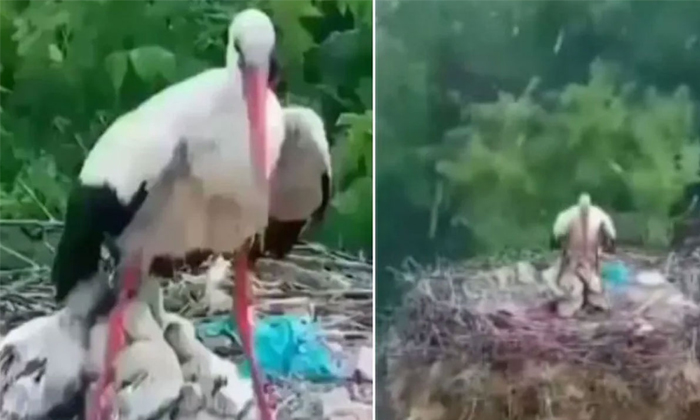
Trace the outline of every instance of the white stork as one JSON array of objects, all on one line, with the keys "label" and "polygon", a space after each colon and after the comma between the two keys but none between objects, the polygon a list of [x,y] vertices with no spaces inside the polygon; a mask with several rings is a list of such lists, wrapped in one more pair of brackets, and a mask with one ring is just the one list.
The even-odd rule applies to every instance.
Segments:
[{"label": "white stork", "polygon": [[[562,259],[557,283],[566,291],[567,298],[558,305],[558,312],[564,316],[571,316],[587,302],[595,307],[602,308],[606,307],[602,284],[600,277],[600,251],[614,252],[616,234],[613,222],[609,215],[597,206],[591,204],[591,197],[584,192],[579,198],[578,204],[570,207],[558,215],[555,221],[551,241],[552,247],[562,247]],[[562,244],[563,239],[566,243]]]},{"label": "white stork", "polygon": [[[274,26],[265,14],[253,8],[236,14],[229,28],[225,67],[205,71],[160,92],[114,122],[99,139],[87,157],[79,176],[79,182],[69,196],[64,233],[58,246],[52,277],[57,289],[57,299],[62,300],[80,281],[89,281],[97,271],[101,246],[105,240],[113,240],[127,268],[122,287],[132,297],[143,273],[147,272],[155,255],[183,256],[192,249],[210,249],[216,252],[232,251],[243,247],[245,256],[251,238],[265,227],[268,218],[269,198],[268,180],[279,157],[284,135],[284,122],[280,104],[268,85],[275,67],[273,63],[275,40]],[[239,281],[236,308],[246,353],[251,357],[250,328],[246,285],[247,261],[242,256],[236,266],[236,277]],[[123,304],[114,311],[110,327],[111,359],[123,344]],[[263,390],[252,359],[256,392],[260,398]]]}]

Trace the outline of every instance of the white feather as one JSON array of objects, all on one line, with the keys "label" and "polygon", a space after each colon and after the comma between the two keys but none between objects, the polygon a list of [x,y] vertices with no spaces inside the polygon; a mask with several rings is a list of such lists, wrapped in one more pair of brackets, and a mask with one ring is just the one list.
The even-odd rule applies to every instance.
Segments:
[{"label": "white feather", "polygon": [[102,318],[90,329],[87,359],[84,368],[87,376],[94,380],[98,378],[101,373],[104,372],[105,359],[108,337],[108,324],[106,318]]},{"label": "white feather", "polygon": [[285,136],[279,159],[273,175],[273,179],[270,212],[272,216],[281,221],[303,220],[309,217],[319,206],[322,200],[321,177],[325,172],[330,177],[332,173],[331,162],[328,142],[322,119],[311,109],[303,107],[288,107],[284,109]]},{"label": "white feather", "polygon": [[[77,330],[65,310],[53,315],[34,319],[11,331],[0,344],[0,354],[7,351],[11,358],[7,360],[7,372],[1,374],[0,385],[0,417],[14,413],[31,418],[41,417],[55,407],[65,403],[68,389],[77,392],[85,351],[80,340],[80,331]],[[19,376],[29,363],[35,363],[45,361],[45,371],[38,381],[34,380],[37,376]],[[0,369],[4,368],[1,361]]]},{"label": "white feather", "polygon": [[[588,208],[588,218],[589,235],[595,235],[601,227],[610,238],[615,239],[616,233],[614,225],[610,216],[599,207],[591,204]],[[555,238],[560,238],[568,234],[572,224],[580,217],[580,205],[574,205],[558,214],[553,227],[553,233]]]},{"label": "white feather", "polygon": [[129,338],[134,341],[118,355],[115,361],[115,385],[117,397],[117,406],[122,418],[131,420],[150,419],[156,414],[172,407],[178,398],[184,382],[183,377],[176,354],[164,339],[163,332],[157,320],[155,305],[160,304],[154,299],[161,295],[159,284],[153,280],[142,283],[138,298],[130,304],[125,313],[125,329]]},{"label": "white feather", "polygon": [[[208,193],[231,195],[242,201],[254,186],[248,139],[249,134],[247,115],[241,87],[240,72],[219,68],[206,71],[171,86],[151,97],[137,108],[117,119],[99,139],[91,151],[80,173],[80,180],[86,185],[111,185],[123,203],[128,203],[144,181],[151,186],[165,170],[178,144],[183,141],[187,144],[192,175],[204,181]],[[267,174],[269,175],[279,156],[283,138],[283,123],[281,106],[273,93],[269,91],[267,101],[268,125]]]},{"label": "white feather", "polygon": [[[63,405],[80,390],[84,363],[87,358],[86,340],[89,328],[87,317],[105,287],[103,282],[96,280],[80,284],[68,298],[66,307],[51,315],[35,318],[9,332],[0,342],[0,418],[14,414],[28,418],[42,418],[54,408]],[[31,364],[45,363],[43,375],[38,372],[30,376],[23,375],[23,371]]]},{"label": "white feather", "polygon": [[[211,414],[222,415],[233,414],[254,401],[253,387],[250,379],[242,377],[237,367],[231,362],[221,358],[209,350],[196,338],[194,328],[190,322],[180,317],[171,316],[171,324],[166,329],[166,339],[183,363],[182,370],[186,381],[196,382],[201,390],[204,398],[204,405]],[[216,381],[224,380],[224,385],[214,393]]]},{"label": "white feather", "polygon": [[182,373],[176,356],[166,342],[161,339],[136,341],[118,355],[115,364],[115,378],[117,390],[117,405],[121,418],[132,420],[144,420],[152,418],[155,414],[172,407],[176,401],[184,384]]}]

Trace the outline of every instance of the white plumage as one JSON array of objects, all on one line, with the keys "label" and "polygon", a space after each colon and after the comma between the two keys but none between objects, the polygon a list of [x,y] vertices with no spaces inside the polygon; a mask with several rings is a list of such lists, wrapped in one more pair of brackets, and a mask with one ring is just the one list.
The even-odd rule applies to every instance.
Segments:
[{"label": "white plumage", "polygon": [[126,332],[131,342],[115,359],[115,383],[117,408],[122,418],[130,420],[145,420],[172,410],[179,396],[183,383],[183,377],[176,354],[164,339],[163,330],[154,317],[154,308],[151,302],[161,290],[156,282],[145,282],[141,291],[141,299],[133,301],[127,311]]},{"label": "white plumage", "polygon": [[604,292],[603,283],[600,277],[600,260],[601,250],[614,252],[615,230],[611,218],[601,209],[591,204],[590,196],[584,193],[580,197],[577,205],[570,208],[559,214],[555,222],[553,232],[553,246],[564,238],[566,243],[562,247],[562,259],[557,281],[559,287],[566,293],[561,300],[557,302],[556,309],[558,314],[563,317],[570,317],[587,305],[597,309],[604,310],[608,308],[608,303]]},{"label": "white plumage", "polygon": [[[162,293],[159,289],[152,306],[157,319],[161,320],[165,339],[179,359],[184,380],[187,384],[183,392],[183,401],[180,405],[181,415],[190,416],[199,420],[237,416],[242,419],[253,418],[256,414],[254,407],[254,397],[252,381],[243,377],[235,364],[216,355],[197,340],[194,325],[189,321],[181,316],[165,311]],[[241,412],[247,412],[246,416],[239,416]]]},{"label": "white plumage", "polygon": [[78,286],[69,296],[65,307],[52,315],[36,318],[12,330],[0,342],[0,419],[10,418],[43,419],[50,415],[55,418],[61,414],[69,417],[81,408],[84,363],[87,358],[88,336],[92,317],[98,303],[106,292],[106,284],[99,282],[93,282]]},{"label": "white plumage", "polygon": [[[151,188],[169,164],[178,144],[184,141],[188,148],[188,159],[192,176],[206,181],[204,187],[206,194],[228,194],[244,203],[255,188],[252,177],[253,172],[248,141],[249,133],[241,76],[234,68],[211,69],[169,87],[153,96],[135,109],[117,119],[100,138],[91,151],[80,173],[80,181],[87,185],[111,185],[123,203],[130,201],[143,181]],[[269,175],[278,157],[283,137],[282,109],[274,93],[267,91],[268,125],[267,129],[268,149],[266,174]]]},{"label": "white plumage", "polygon": [[[289,253],[309,223],[318,223],[322,221],[330,201],[332,193],[332,168],[328,140],[322,119],[316,112],[309,108],[297,106],[283,108],[284,128],[284,139],[278,158],[271,175],[269,216],[263,240],[254,244],[249,255],[249,260],[252,265],[263,254],[281,259]],[[210,256],[216,253],[212,248],[201,252],[190,253],[182,262],[187,265],[198,267]],[[158,276],[172,277],[175,261],[160,258],[157,265],[152,267],[152,273]]]},{"label": "white plumage", "polygon": [[[264,13],[253,8],[237,14],[230,25],[226,67],[208,70],[163,90],[115,121],[99,139],[88,156],[80,173],[80,186],[69,200],[65,233],[58,248],[53,277],[59,289],[59,299],[72,287],[69,283],[87,280],[95,270],[95,253],[91,251],[92,258],[76,257],[86,248],[92,248],[106,234],[114,238],[122,254],[127,257],[142,251],[142,270],[147,270],[155,255],[182,256],[191,249],[210,249],[216,252],[232,252],[267,225],[269,210],[269,191],[259,179],[259,168],[269,179],[279,157],[284,136],[284,121],[281,107],[275,95],[266,85],[273,54],[275,36],[272,23]],[[264,159],[257,153],[262,131],[265,135]],[[258,131],[256,124],[265,124]]]},{"label": "white plumage", "polygon": [[185,380],[194,385],[200,396],[199,401],[189,402],[195,406],[189,408],[216,417],[232,416],[242,412],[247,412],[250,417],[255,414],[253,387],[251,380],[243,378],[237,367],[231,362],[221,358],[212,352],[196,339],[193,329],[189,321],[182,319],[171,323],[166,328],[165,335],[168,342],[178,355],[182,363],[182,370]]},{"label": "white plumage", "polygon": [[[113,410],[124,420],[134,420],[158,419],[172,412],[178,400],[183,384],[183,377],[176,354],[164,339],[162,326],[156,315],[160,288],[156,282],[143,282],[139,291],[138,297],[128,304],[125,311],[125,332],[128,339],[127,345],[117,356],[113,362],[114,374],[113,382],[109,383],[107,389],[115,394]],[[85,368],[87,375],[94,381],[88,392],[89,401],[96,401],[94,392],[98,392],[96,378],[104,373],[105,351],[107,339],[107,322],[103,319],[92,328],[91,332],[89,353]]]},{"label": "white plumage", "polygon": [[303,107],[294,106],[284,108],[283,112],[285,128],[284,141],[279,159],[273,173],[273,179],[271,199],[270,216],[280,221],[305,220],[311,216],[321,205],[323,198],[323,192],[321,186],[321,178],[325,173],[330,177],[332,172],[329,148],[328,142],[322,119],[311,109]]},{"label": "white plumage", "polygon": [[572,224],[581,217],[581,209],[586,208],[588,211],[588,237],[592,238],[598,235],[599,229],[603,229],[604,233],[612,239],[616,239],[616,231],[612,220],[609,215],[597,206],[591,204],[589,194],[582,194],[577,205],[572,206],[557,215],[553,228],[553,235],[557,240],[568,234]]},{"label": "white plumage", "polygon": [[[107,184],[113,187],[124,205],[132,198],[143,181],[150,195],[129,228],[121,236],[120,244],[126,249],[132,249],[137,244],[147,247],[151,255],[165,254],[182,255],[189,249],[213,249],[219,252],[230,251],[239,247],[245,240],[264,228],[267,222],[267,193],[256,185],[247,139],[249,135],[240,83],[227,68],[208,71],[169,88],[151,98],[140,107],[117,120],[100,139],[88,158],[80,175],[80,181],[87,185]],[[268,177],[279,155],[283,137],[281,108],[274,94],[268,92],[268,166],[265,170]],[[171,161],[178,145],[182,141],[186,143],[188,168],[172,168],[175,172],[169,180],[160,178]],[[160,195],[156,188],[168,190],[169,194]],[[127,157],[123,161],[115,156]]]}]

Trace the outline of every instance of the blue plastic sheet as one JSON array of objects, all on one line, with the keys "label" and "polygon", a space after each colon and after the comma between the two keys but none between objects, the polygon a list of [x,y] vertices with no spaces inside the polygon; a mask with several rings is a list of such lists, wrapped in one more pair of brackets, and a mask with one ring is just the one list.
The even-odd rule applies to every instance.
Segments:
[{"label": "blue plastic sheet", "polygon": [[604,262],[602,268],[602,278],[607,285],[613,289],[617,290],[625,288],[630,283],[631,277],[630,271],[624,263],[620,261]]},{"label": "blue plastic sheet", "polygon": [[[343,379],[346,375],[342,359],[336,357],[323,340],[319,326],[307,317],[279,315],[266,317],[256,323],[254,335],[256,356],[262,370],[268,375],[276,379],[293,377],[318,382],[325,382]],[[222,316],[200,323],[197,327],[197,333],[200,339],[209,337],[228,336],[240,344],[240,340],[235,322],[231,316]],[[244,374],[249,375],[249,368],[246,362],[242,368]]]}]

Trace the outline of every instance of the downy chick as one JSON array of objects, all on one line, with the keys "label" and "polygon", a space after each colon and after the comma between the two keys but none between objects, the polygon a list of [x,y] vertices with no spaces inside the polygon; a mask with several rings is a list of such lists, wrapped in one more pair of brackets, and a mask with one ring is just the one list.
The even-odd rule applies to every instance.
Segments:
[{"label": "downy chick", "polygon": [[125,327],[127,338],[127,346],[116,358],[114,387],[116,395],[116,406],[121,419],[138,420],[159,419],[171,412],[178,401],[183,383],[183,376],[176,355],[163,337],[163,331],[154,316],[154,308],[160,288],[159,283],[152,281],[144,281],[138,296],[127,309],[125,319]]},{"label": "downy chick", "polygon": [[112,307],[115,299],[104,280],[98,276],[91,281],[84,282],[68,296],[65,307],[52,315],[36,318],[11,331],[0,343],[0,418],[45,419],[69,419],[83,412],[85,379],[83,375],[85,361],[87,357],[89,330],[96,316]]},{"label": "downy chick", "polygon": [[243,378],[235,364],[218,356],[205,347],[196,337],[193,325],[188,320],[169,313],[169,321],[165,330],[165,337],[177,354],[181,364],[185,380],[198,386],[191,386],[182,397],[187,401],[184,408],[183,416],[193,416],[195,411],[199,411],[198,416],[189,418],[201,420],[227,418],[250,419],[255,418],[257,412],[254,406],[254,399],[252,381],[247,378]]}]

